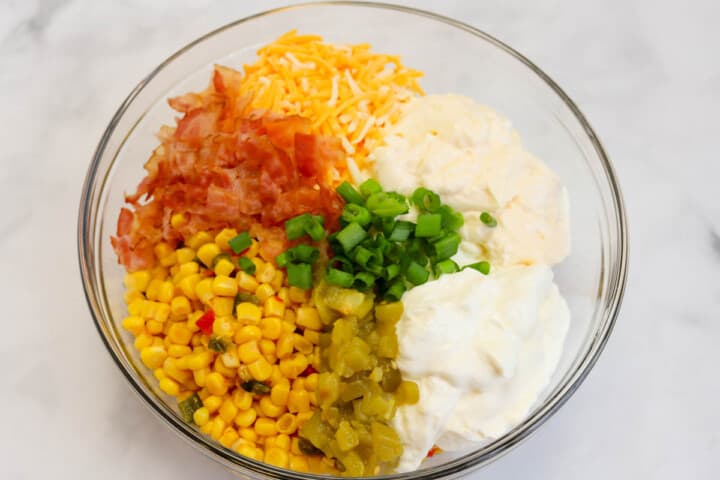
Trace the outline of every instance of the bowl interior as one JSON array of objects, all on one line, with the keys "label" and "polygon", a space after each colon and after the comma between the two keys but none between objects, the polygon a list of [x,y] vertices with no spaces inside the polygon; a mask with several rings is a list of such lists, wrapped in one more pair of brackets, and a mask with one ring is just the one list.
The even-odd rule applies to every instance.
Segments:
[{"label": "bowl interior", "polygon": [[[109,243],[125,193],[131,193],[144,174],[142,166],[158,143],[155,136],[161,124],[173,124],[174,114],[164,101],[171,96],[206,87],[214,62],[237,68],[254,61],[256,49],[290,29],[323,35],[327,41],[338,43],[370,43],[376,51],[400,55],[405,65],[426,72],[421,84],[427,93],[460,93],[497,110],[512,120],[527,149],[547,163],[563,180],[569,191],[571,213],[572,255],[555,269],[556,280],[572,311],[571,325],[560,366],[525,421],[501,440],[489,444],[469,457],[445,454],[434,458],[426,467],[444,466],[457,471],[483,463],[502,451],[539,425],[575,388],[593,362],[611,329],[624,282],[625,249],[622,204],[609,166],[591,130],[570,102],[539,71],[496,41],[462,25],[403,9],[348,4],[292,7],[233,24],[207,36],[182,50],[151,74],[130,96],[106,132],[90,171],[81,219],[81,263],[86,262],[83,273],[90,304],[106,343],[131,382],[146,390],[141,394],[177,428],[199,441],[188,427],[178,427],[173,402],[158,390],[152,374],[141,365],[130,335],[119,326],[126,313],[123,300],[122,270]],[[249,464],[211,441],[201,440],[215,452],[225,450],[225,462],[236,469]]]}]

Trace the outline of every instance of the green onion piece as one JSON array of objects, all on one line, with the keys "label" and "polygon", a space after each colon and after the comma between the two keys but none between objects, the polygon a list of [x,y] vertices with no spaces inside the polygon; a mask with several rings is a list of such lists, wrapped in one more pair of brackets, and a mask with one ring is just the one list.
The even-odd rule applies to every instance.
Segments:
[{"label": "green onion piece", "polygon": [[336,239],[342,246],[345,252],[349,252],[363,240],[367,237],[367,232],[357,223],[354,222],[349,224],[337,233]]},{"label": "green onion piece", "polygon": [[230,342],[222,337],[212,335],[208,342],[208,348],[216,352],[221,353],[225,353]]},{"label": "green onion piece", "polygon": [[375,276],[367,272],[361,272],[356,274],[353,281],[352,288],[361,291],[366,291],[370,289],[374,286],[375,282]]},{"label": "green onion piece", "polygon": [[319,249],[309,245],[301,244],[286,250],[282,255],[286,255],[285,259],[286,263],[296,262],[297,263],[307,263],[311,264],[316,262],[319,256]]},{"label": "green onion piece", "polygon": [[353,273],[354,269],[353,263],[347,258],[341,255],[335,255],[330,261],[331,266],[345,272]]},{"label": "green onion piece", "polygon": [[245,257],[240,257],[238,260],[238,264],[241,270],[248,274],[252,275],[256,272],[256,267],[255,263],[250,260],[249,258]]},{"label": "green onion piece", "polygon": [[214,269],[219,261],[223,259],[227,259],[227,260],[232,262],[232,260],[229,254],[225,253],[220,253],[213,258],[211,262],[211,268]]},{"label": "green onion piece", "polygon": [[228,241],[230,247],[234,253],[239,254],[249,248],[252,244],[252,240],[248,232],[243,232]]},{"label": "green onion piece", "polygon": [[386,266],[384,270],[384,278],[387,280],[391,280],[398,276],[401,270],[399,265],[395,264],[391,264],[387,266]]},{"label": "green onion piece", "polygon": [[402,280],[398,279],[391,284],[388,288],[384,295],[384,299],[391,302],[399,301],[406,290],[406,288]]},{"label": "green onion piece", "polygon": [[335,285],[347,288],[351,287],[354,281],[354,276],[350,273],[342,271],[332,267],[329,267],[326,272],[325,276],[325,280],[329,283]]},{"label": "green onion piece", "polygon": [[312,273],[312,269],[310,265],[306,263],[289,263],[286,268],[287,270],[287,280],[289,285],[304,289],[308,289],[312,287],[313,282]]},{"label": "green onion piece", "polygon": [[429,276],[429,272],[421,265],[413,261],[411,261],[408,266],[405,275],[406,279],[411,283],[415,285],[420,285],[428,281]]},{"label": "green onion piece", "polygon": [[243,292],[240,292],[235,295],[233,306],[233,314],[236,310],[237,305],[241,303],[248,302],[258,305],[261,304],[257,296]]},{"label": "green onion piece", "polygon": [[497,226],[497,222],[496,220],[490,213],[486,212],[482,212],[480,216],[480,221],[481,219],[482,223],[491,228],[493,228]]},{"label": "green onion piece", "polygon": [[203,403],[197,394],[193,392],[193,394],[184,400],[178,403],[178,407],[183,418],[186,423],[193,423],[193,415],[196,410],[203,407]]},{"label": "green onion piece", "polygon": [[352,251],[353,258],[358,265],[365,269],[371,261],[374,259],[375,255],[372,251],[362,246],[358,246]]},{"label": "green onion piece", "polygon": [[464,266],[463,269],[466,268],[471,268],[476,270],[480,272],[485,275],[488,275],[490,272],[491,266],[489,262],[485,261],[481,261],[475,263]]},{"label": "green onion piece", "polygon": [[442,216],[439,214],[420,214],[417,219],[417,223],[415,227],[415,236],[421,238],[433,237],[439,235],[442,229]]},{"label": "green onion piece", "polygon": [[433,213],[439,209],[441,205],[440,197],[434,192],[425,188],[421,187],[414,191],[411,198],[414,204],[422,211]]},{"label": "green onion piece", "polygon": [[464,223],[463,215],[454,210],[450,207],[446,205],[440,206],[439,212],[442,217],[442,228],[451,231],[455,231],[462,227]]},{"label": "green onion piece", "polygon": [[306,223],[304,227],[305,233],[307,233],[313,241],[320,241],[324,238],[325,234],[325,230],[323,226],[324,221],[320,222],[315,219],[315,216],[311,216],[311,220]]},{"label": "green onion piece", "polygon": [[355,204],[346,204],[341,215],[341,219],[346,223],[351,223],[355,222],[365,227],[371,223],[372,219],[371,213],[363,206]]},{"label": "green onion piece", "polygon": [[390,241],[401,242],[407,240],[414,231],[416,226],[412,222],[406,221],[397,221],[394,226],[392,231],[388,238]]},{"label": "green onion piece", "polygon": [[364,205],[365,201],[361,194],[348,182],[344,181],[336,188],[336,192],[348,203],[358,204],[359,205]]},{"label": "green onion piece", "polygon": [[394,217],[408,212],[409,208],[406,199],[401,195],[394,192],[378,192],[371,195],[367,200],[366,205],[370,212],[381,217]]},{"label": "green onion piece", "polygon": [[439,262],[434,265],[435,269],[435,274],[438,276],[444,274],[457,272],[459,269],[458,265],[452,260],[448,259]]},{"label": "green onion piece", "polygon": [[305,235],[305,226],[314,219],[309,213],[305,213],[292,218],[285,221],[285,225],[286,235],[289,240],[294,240],[299,238]]},{"label": "green onion piece", "polygon": [[287,251],[276,256],[275,261],[278,266],[282,268],[286,267],[290,260]]},{"label": "green onion piece", "polygon": [[372,179],[368,179],[359,185],[359,189],[361,194],[367,197],[375,193],[381,192],[383,190],[380,184],[376,180]]},{"label": "green onion piece", "polygon": [[319,224],[324,227],[325,223],[324,221],[324,217],[321,215],[311,215],[312,219]]},{"label": "green onion piece", "polygon": [[435,258],[437,261],[447,259],[456,254],[462,239],[460,235],[455,232],[451,232],[444,237],[431,243],[434,253]]},{"label": "green onion piece", "polygon": [[255,380],[249,380],[241,383],[241,388],[247,392],[259,395],[270,393],[271,389],[268,385],[262,382]]}]

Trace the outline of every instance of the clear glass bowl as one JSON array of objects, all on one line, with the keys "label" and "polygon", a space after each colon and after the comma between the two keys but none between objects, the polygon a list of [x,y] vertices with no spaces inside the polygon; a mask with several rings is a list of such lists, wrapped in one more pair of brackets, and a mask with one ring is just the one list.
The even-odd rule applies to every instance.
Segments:
[{"label": "clear glass bowl", "polygon": [[572,255],[555,269],[556,279],[569,304],[573,317],[563,356],[554,377],[524,421],[502,437],[470,453],[437,455],[418,472],[386,476],[390,478],[439,478],[460,476],[504,454],[546,421],[577,389],[601,353],[616,320],[625,285],[627,268],[627,228],[621,193],[612,167],[595,133],[573,102],[546,74],[517,52],[487,34],[455,20],[404,7],[376,4],[338,2],[303,5],[275,10],[234,22],[192,42],[157,67],[130,93],[108,125],[90,165],[81,198],[78,231],[79,261],[88,304],[104,344],[133,389],[161,420],[200,451],[225,465],[231,471],[252,478],[316,478],[321,476],[291,472],[237,455],[183,422],[170,398],[161,393],[151,373],[141,364],[130,337],[119,325],[126,314],[123,298],[123,272],[109,243],[125,193],[133,190],[144,174],[142,166],[157,143],[155,135],[162,123],[172,123],[173,114],[164,99],[180,93],[205,88],[214,62],[235,67],[254,61],[256,49],[290,29],[319,34],[336,43],[371,43],[376,51],[401,55],[405,65],[426,72],[421,84],[428,93],[462,93],[492,107],[512,119],[528,150],[547,162],[568,187],[571,209]]}]

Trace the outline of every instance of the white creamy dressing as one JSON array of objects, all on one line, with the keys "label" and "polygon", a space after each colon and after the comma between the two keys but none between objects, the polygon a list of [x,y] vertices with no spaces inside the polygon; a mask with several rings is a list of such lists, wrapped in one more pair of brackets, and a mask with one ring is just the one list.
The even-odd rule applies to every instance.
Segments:
[{"label": "white creamy dressing", "polygon": [[[385,188],[409,195],[420,185],[437,192],[445,203],[464,214],[465,223],[460,232],[463,240],[454,260],[460,265],[488,259],[493,267],[488,277],[471,269],[448,275],[409,290],[403,297],[404,313],[397,327],[399,342],[398,365],[404,377],[419,383],[420,400],[416,405],[399,407],[393,424],[405,446],[397,471],[416,470],[434,444],[447,451],[462,450],[500,436],[522,421],[557,367],[569,323],[570,313],[553,280],[551,266],[570,254],[567,192],[557,176],[550,169],[524,149],[509,120],[467,98],[455,95],[434,95],[417,98],[405,105],[400,120],[386,131],[385,145],[373,151],[376,177]],[[494,229],[486,226],[478,219],[483,210],[492,214],[499,224]],[[412,211],[406,216],[411,220],[416,214]]]}]

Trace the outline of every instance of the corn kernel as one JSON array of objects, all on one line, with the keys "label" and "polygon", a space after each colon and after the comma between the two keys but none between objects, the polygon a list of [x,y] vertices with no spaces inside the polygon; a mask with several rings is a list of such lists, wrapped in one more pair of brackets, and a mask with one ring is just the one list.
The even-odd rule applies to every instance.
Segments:
[{"label": "corn kernel", "polygon": [[295,353],[279,362],[279,368],[280,370],[286,378],[293,379],[299,376],[307,367],[309,363],[307,357],[301,353]]},{"label": "corn kernel", "polygon": [[261,417],[256,420],[254,424],[254,429],[257,434],[261,436],[269,436],[274,435],[277,433],[275,420],[268,418],[263,418]]},{"label": "corn kernel", "polygon": [[174,252],[173,247],[169,243],[165,242],[160,242],[155,245],[154,250],[155,255],[159,259],[164,257]]},{"label": "corn kernel", "polygon": [[188,355],[192,352],[188,346],[184,345],[171,344],[167,347],[168,355],[173,358],[179,359]]},{"label": "corn kernel", "polygon": [[237,294],[238,288],[237,282],[228,276],[222,275],[218,275],[213,278],[212,285],[213,294],[217,296],[222,296],[233,297]]},{"label": "corn kernel", "polygon": [[177,255],[174,251],[167,255],[166,255],[159,259],[159,262],[161,266],[165,267],[169,267],[174,266],[177,262]]},{"label": "corn kernel", "polygon": [[212,421],[208,421],[206,424],[201,427],[201,431],[207,435],[211,435],[210,434],[214,425],[214,422]]},{"label": "corn kernel", "polygon": [[287,407],[289,412],[295,413],[306,412],[310,411],[310,400],[308,392],[303,390],[291,390],[288,397],[288,403]]},{"label": "corn kernel", "polygon": [[188,328],[186,324],[182,323],[172,323],[169,327],[167,333],[167,338],[173,343],[179,345],[188,345],[192,337],[192,332]]},{"label": "corn kernel", "polygon": [[267,317],[276,317],[279,319],[283,318],[285,309],[285,305],[277,296],[272,296],[265,300],[264,305],[264,315]]},{"label": "corn kernel", "polygon": [[122,323],[123,328],[124,328],[136,336],[143,332],[145,324],[144,319],[138,316],[129,316],[124,319]]},{"label": "corn kernel", "polygon": [[256,305],[250,302],[242,302],[237,305],[236,310],[236,315],[237,319],[241,322],[255,325],[259,323],[261,318],[261,312],[260,308]]},{"label": "corn kernel", "polygon": [[305,381],[303,377],[299,377],[295,379],[294,379],[292,383],[291,388],[293,390],[305,390]]},{"label": "corn kernel", "polygon": [[194,423],[200,427],[206,424],[209,420],[209,410],[205,407],[199,407],[193,414],[193,419]]},{"label": "corn kernel", "polygon": [[290,301],[294,303],[302,304],[307,302],[309,298],[309,291],[304,289],[299,288],[294,286],[290,286],[288,290],[288,296]]},{"label": "corn kernel", "polygon": [[261,283],[257,288],[254,293],[258,297],[259,301],[264,304],[266,300],[274,295],[275,291],[270,285],[266,283]]},{"label": "corn kernel", "polygon": [[140,292],[136,290],[129,290],[124,293],[123,297],[125,302],[128,306],[137,300],[141,300],[144,299],[144,295]]},{"label": "corn kernel", "polygon": [[289,296],[287,287],[283,287],[278,290],[276,295],[282,302],[286,304],[289,303]]},{"label": "corn kernel", "polygon": [[219,409],[223,402],[222,396],[211,395],[202,400],[204,405],[208,410],[210,414],[215,413]]},{"label": "corn kernel", "polygon": [[307,339],[309,341],[314,345],[318,345],[319,344],[320,334],[318,331],[310,330],[311,329],[307,329],[303,331],[303,337]]},{"label": "corn kernel", "polygon": [[212,290],[213,280],[209,278],[205,278],[197,282],[195,289],[195,293],[197,298],[205,304],[209,304],[214,295]]},{"label": "corn kernel", "polygon": [[[235,269],[235,265],[231,261],[226,258],[222,258],[216,262],[214,269],[215,274],[219,276],[230,276]],[[230,279],[237,289],[237,283],[235,279]]]},{"label": "corn kernel", "polygon": [[143,313],[145,302],[144,296],[139,298],[128,304],[128,311],[129,315],[134,316],[143,316]]},{"label": "corn kernel", "polygon": [[229,241],[230,240],[238,235],[238,233],[235,229],[231,228],[225,228],[216,235],[214,239],[215,244],[220,248],[225,251],[230,250]]},{"label": "corn kernel", "polygon": [[286,468],[288,464],[289,460],[289,456],[287,452],[281,448],[277,447],[266,449],[264,460],[266,463],[282,468]]},{"label": "corn kernel", "polygon": [[296,455],[290,455],[289,464],[289,468],[294,471],[306,473],[310,472],[310,467],[308,462],[304,456]]},{"label": "corn kernel", "polygon": [[309,392],[313,392],[316,390],[318,381],[318,375],[317,373],[313,373],[305,377],[305,389]]},{"label": "corn kernel", "polygon": [[237,432],[231,427],[227,427],[223,433],[218,441],[222,445],[227,448],[229,448],[238,440],[239,436]]},{"label": "corn kernel", "polygon": [[[220,312],[224,313],[222,309],[213,308],[216,314],[216,317],[213,323],[212,328],[213,333],[218,336],[231,338],[234,334],[234,324],[235,322],[232,316],[224,315],[222,317]],[[212,305],[215,307],[217,305]]]},{"label": "corn kernel", "polygon": [[193,261],[196,255],[195,251],[191,248],[187,247],[184,247],[176,250],[177,259],[179,264],[186,264],[190,262],[193,263],[197,266],[197,264]]},{"label": "corn kernel", "polygon": [[282,270],[276,269],[274,275],[273,279],[269,282],[272,287],[277,291],[279,291],[283,286],[285,278],[285,274]]},{"label": "corn kernel", "polygon": [[167,376],[165,372],[162,368],[158,368],[157,370],[156,368],[153,372],[154,377],[159,381],[165,378],[167,378]]},{"label": "corn kernel", "polygon": [[219,440],[223,433],[225,429],[226,425],[224,421],[218,415],[213,419],[212,424],[213,424],[210,433],[211,437],[216,440]]},{"label": "corn kernel", "polygon": [[146,290],[145,294],[147,299],[151,301],[157,300],[157,297],[160,286],[162,284],[162,280],[156,278],[151,280]]},{"label": "corn kernel", "polygon": [[227,383],[225,379],[220,373],[216,372],[212,372],[207,376],[206,381],[206,387],[211,394],[221,396],[227,393],[228,387]]},{"label": "corn kernel", "polygon": [[282,379],[284,380],[279,382],[274,385],[271,390],[270,397],[273,403],[278,406],[286,406],[290,389],[289,383],[287,379]]},{"label": "corn kernel", "polygon": [[240,362],[235,349],[234,346],[232,349],[228,348],[228,351],[219,356],[223,365],[228,368],[235,369],[240,366]]},{"label": "corn kernel", "polygon": [[231,398],[226,398],[223,402],[217,414],[227,423],[231,423],[234,419],[238,412],[238,408],[236,406],[233,402]]},{"label": "corn kernel", "polygon": [[167,357],[167,353],[164,346],[149,346],[142,349],[140,353],[141,360],[145,366],[151,369],[155,369],[160,367],[163,363]]},{"label": "corn kernel", "polygon": [[243,427],[238,429],[238,432],[240,436],[241,437],[249,442],[252,442],[253,445],[258,438],[258,437],[257,433],[252,428],[248,427]]},{"label": "corn kernel", "polygon": [[[281,448],[286,451],[289,451],[291,441],[289,436],[288,435],[281,432],[275,438],[275,445],[279,448]],[[277,423],[276,426],[277,428]]]},{"label": "corn kernel", "polygon": [[192,300],[198,299],[197,295],[196,290],[198,284],[201,280],[201,275],[196,273],[189,275],[181,280],[178,285],[183,294]]},{"label": "corn kernel", "polygon": [[221,253],[220,247],[214,243],[206,243],[197,249],[197,256],[204,265],[208,268],[212,268],[212,262],[215,258],[215,257]]},{"label": "corn kernel", "polygon": [[149,271],[145,270],[141,270],[135,272],[126,274],[124,278],[124,283],[127,290],[135,290],[140,292],[144,292],[148,286],[151,279],[151,275]]},{"label": "corn kernel", "polygon": [[176,316],[180,316],[189,314],[193,310],[187,297],[183,296],[175,296],[170,303],[171,313]]},{"label": "corn kernel", "polygon": [[212,310],[215,312],[216,317],[225,317],[232,320],[233,313],[234,299],[231,297],[215,297],[210,302]]},{"label": "corn kernel", "polygon": [[250,373],[254,379],[262,382],[268,379],[272,372],[272,368],[270,364],[263,358],[259,358],[255,362],[248,364],[248,369]]},{"label": "corn kernel", "polygon": [[260,400],[259,404],[263,415],[272,418],[277,418],[285,412],[285,407],[276,405],[272,402],[271,398],[267,396],[263,396]]},{"label": "corn kernel", "polygon": [[151,276],[152,280],[164,281],[167,278],[168,272],[166,268],[162,266],[157,266],[151,270]]},{"label": "corn kernel", "polygon": [[266,317],[261,320],[260,325],[263,337],[267,339],[274,340],[279,338],[283,331],[282,325],[282,321],[277,317]]},{"label": "corn kernel", "polygon": [[204,387],[206,384],[207,375],[211,372],[209,368],[201,368],[193,371],[193,378],[196,384],[200,387]]},{"label": "corn kernel", "polygon": [[146,327],[148,332],[153,335],[157,335],[163,332],[164,328],[164,327],[163,323],[153,319],[154,320],[148,320],[147,324],[146,322]]},{"label": "corn kernel", "polygon": [[302,327],[314,330],[322,330],[322,325],[317,310],[313,307],[301,307],[297,309],[296,324]]},{"label": "corn kernel", "polygon": [[209,351],[199,351],[191,354],[187,360],[187,365],[190,370],[196,370],[208,367],[212,363],[213,359],[213,353]]},{"label": "corn kernel", "polygon": [[236,279],[239,288],[251,293],[255,292],[259,284],[255,278],[251,275],[243,271],[239,271],[236,275]]},{"label": "corn kernel", "polygon": [[204,231],[199,231],[194,234],[186,241],[186,245],[197,250],[201,246],[209,242],[213,241],[212,237],[208,232]]},{"label": "corn kernel", "polygon": [[262,333],[259,327],[252,325],[245,325],[237,331],[234,337],[234,342],[237,344],[241,344],[252,340],[259,341],[262,337]]},{"label": "corn kernel", "polygon": [[293,333],[284,333],[280,335],[277,341],[276,349],[275,353],[278,359],[283,359],[287,357],[292,353],[294,346],[294,340]]},{"label": "corn kernel", "polygon": [[215,361],[213,365],[213,369],[217,372],[221,374],[225,377],[229,379],[234,379],[237,375],[237,368],[230,368],[225,366],[222,361],[221,356],[217,356]]},{"label": "corn kernel", "polygon": [[161,323],[166,322],[170,314],[170,305],[166,303],[157,303],[154,312],[153,319]]},{"label": "corn kernel", "polygon": [[233,402],[240,411],[247,410],[251,408],[253,400],[253,395],[249,392],[246,391],[241,388],[238,388],[234,390],[232,397]]},{"label": "corn kernel", "polygon": [[168,378],[164,378],[159,381],[159,386],[162,391],[169,395],[173,396],[177,396],[179,393],[179,384],[172,379]]},{"label": "corn kernel", "polygon": [[250,445],[241,445],[236,449],[237,453],[246,457],[251,458],[257,460],[262,460],[262,457],[258,458],[257,452],[256,448]]},{"label": "corn kernel", "polygon": [[255,422],[257,417],[257,413],[255,409],[250,408],[250,409],[238,411],[240,412],[235,416],[234,421],[235,425],[242,428],[250,427]]},{"label": "corn kernel", "polygon": [[298,427],[299,428],[300,428],[306,423],[307,423],[314,414],[314,412],[310,410],[308,411],[299,412],[296,416],[296,419]]},{"label": "corn kernel", "polygon": [[272,263],[267,262],[257,267],[256,271],[255,276],[258,281],[262,283],[271,283],[275,276],[276,270]]},{"label": "corn kernel", "polygon": [[136,350],[140,351],[147,347],[151,346],[153,343],[153,336],[146,333],[141,333],[136,336],[134,343]]},{"label": "corn kernel", "polygon": [[276,423],[276,428],[278,432],[282,434],[291,435],[296,432],[298,427],[295,415],[289,413],[285,413],[279,417]]},{"label": "corn kernel", "polygon": [[238,357],[244,364],[248,365],[258,360],[262,356],[259,350],[258,341],[252,340],[242,344],[238,348]]}]

